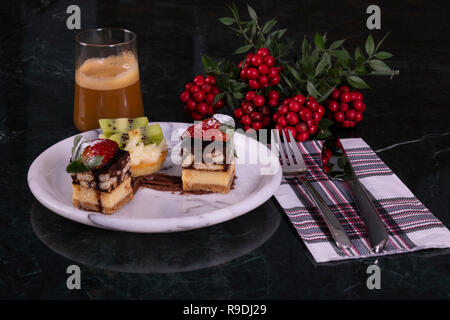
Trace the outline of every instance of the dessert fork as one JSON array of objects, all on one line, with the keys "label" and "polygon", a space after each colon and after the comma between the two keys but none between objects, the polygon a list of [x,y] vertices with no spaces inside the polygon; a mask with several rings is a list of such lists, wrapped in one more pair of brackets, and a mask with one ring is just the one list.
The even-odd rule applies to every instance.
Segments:
[{"label": "dessert fork", "polygon": [[[281,164],[283,176],[287,179],[297,179],[301,180],[307,191],[311,199],[315,201],[329,229],[338,248],[347,248],[351,247],[351,242],[347,234],[320,194],[316,191],[309,181],[304,176],[306,175],[307,169],[300,149],[296,143],[294,138],[291,132],[289,132],[289,139],[294,142],[292,143],[287,140],[284,130],[282,130],[282,134],[284,143],[281,143],[280,139],[279,130],[272,130],[272,136],[273,146],[277,149],[275,150],[281,157]],[[299,192],[294,188],[293,188],[294,192]]]}]

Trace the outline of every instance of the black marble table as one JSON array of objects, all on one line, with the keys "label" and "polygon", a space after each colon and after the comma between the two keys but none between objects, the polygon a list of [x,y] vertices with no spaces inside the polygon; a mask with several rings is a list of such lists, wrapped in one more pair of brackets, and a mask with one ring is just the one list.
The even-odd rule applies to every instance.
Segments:
[{"label": "black marble table", "polygon": [[[39,154],[54,143],[77,132],[72,121],[74,77],[73,54],[75,30],[66,29],[66,8],[73,3],[81,6],[83,29],[100,26],[116,26],[129,28],[138,34],[140,67],[145,111],[152,121],[190,121],[183,112],[178,97],[185,83],[201,72],[200,53],[221,57],[229,55],[237,46],[234,35],[218,22],[217,18],[228,14],[225,4],[213,1],[76,1],[30,0],[1,2],[0,8],[0,165],[0,297],[10,299],[94,299],[117,298],[148,299],[295,299],[450,298],[450,269],[449,250],[430,250],[376,259],[381,271],[381,290],[367,290],[367,266],[376,262],[371,259],[316,265],[273,197],[257,209],[239,218],[211,227],[174,234],[129,234],[92,228],[63,219],[38,203],[29,190],[26,179],[28,167]],[[364,121],[354,130],[344,135],[362,137],[411,190],[446,226],[450,226],[450,71],[448,60],[450,55],[449,12],[434,1],[381,1],[382,29],[373,33],[378,40],[388,31],[392,32],[385,43],[385,49],[395,54],[391,67],[400,70],[400,76],[392,80],[378,77],[367,80],[374,89],[364,92],[367,108]],[[311,37],[316,31],[327,32],[331,40],[346,38],[349,47],[362,43],[369,33],[365,26],[367,2],[347,1],[250,1],[262,18],[278,17],[291,39],[302,39],[304,33]],[[68,290],[66,268],[72,264],[80,265],[82,272],[82,290]],[[239,8],[244,8],[245,2],[238,1]]]}]

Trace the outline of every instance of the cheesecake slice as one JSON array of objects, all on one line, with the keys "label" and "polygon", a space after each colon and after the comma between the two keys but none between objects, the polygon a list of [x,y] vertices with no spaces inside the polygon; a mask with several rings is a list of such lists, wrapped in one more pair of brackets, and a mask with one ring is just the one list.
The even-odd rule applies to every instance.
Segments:
[{"label": "cheesecake slice", "polygon": [[225,132],[233,132],[232,127],[223,124],[214,118],[210,118],[188,128],[182,136],[182,146],[181,150],[182,164],[182,185],[184,191],[197,192],[229,193],[235,176],[235,169],[234,150],[232,140],[232,136]]},{"label": "cheesecake slice", "polygon": [[117,143],[111,140],[96,139],[90,142],[86,142],[79,148],[84,150],[76,152],[72,154],[72,158],[67,170],[71,174],[73,191],[72,200],[74,206],[83,210],[100,212],[104,214],[111,214],[121,208],[133,198],[133,190],[131,182],[130,160],[130,156],[129,152],[118,148]]}]

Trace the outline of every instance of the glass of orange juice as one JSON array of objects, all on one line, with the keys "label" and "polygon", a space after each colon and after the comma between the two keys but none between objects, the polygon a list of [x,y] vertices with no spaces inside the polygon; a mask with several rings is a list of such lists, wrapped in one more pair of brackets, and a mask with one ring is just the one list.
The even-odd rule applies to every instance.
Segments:
[{"label": "glass of orange juice", "polygon": [[75,65],[74,124],[80,131],[84,131],[99,128],[98,119],[103,118],[113,118],[136,117],[144,116],[144,111],[140,83],[136,41],[136,34],[128,30],[119,28],[102,28],[83,31],[76,36]]}]

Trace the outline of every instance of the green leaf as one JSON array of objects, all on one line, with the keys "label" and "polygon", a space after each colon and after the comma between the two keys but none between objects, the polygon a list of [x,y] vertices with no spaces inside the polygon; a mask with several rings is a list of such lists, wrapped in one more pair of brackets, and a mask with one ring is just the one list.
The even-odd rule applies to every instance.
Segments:
[{"label": "green leaf", "polygon": [[262,30],[263,33],[267,33],[276,25],[277,21],[274,17],[273,19],[272,19],[268,21],[263,25]]},{"label": "green leaf", "polygon": [[79,160],[72,161],[66,168],[66,172],[71,173],[77,173],[89,171],[89,168],[83,163],[81,159],[77,159]]},{"label": "green leaf", "polygon": [[233,54],[241,54],[246,52],[250,50],[252,46],[250,44],[242,46],[235,50]]},{"label": "green leaf", "polygon": [[320,61],[317,65],[315,71],[315,76],[317,76],[327,67],[328,63],[327,59],[328,55],[326,54],[324,54],[321,59]]},{"label": "green leaf", "polygon": [[342,46],[345,41],[346,40],[339,40],[334,42],[330,45],[329,49],[334,50],[332,49],[336,49]]},{"label": "green leaf", "polygon": [[255,11],[251,6],[247,4],[248,11],[249,15],[252,20],[257,20],[257,15]]},{"label": "green leaf", "polygon": [[333,123],[332,119],[324,118],[319,121],[319,127],[324,130],[329,128]]},{"label": "green leaf", "polygon": [[391,53],[384,51],[382,51],[375,54],[375,57],[382,60],[391,58],[393,55]]},{"label": "green leaf", "polygon": [[369,61],[369,65],[373,70],[378,71],[389,71],[391,70],[389,66],[385,63],[383,61],[374,59]]},{"label": "green leaf", "polygon": [[313,83],[309,81],[307,81],[307,90],[310,95],[317,99],[320,97],[320,93],[317,90]]},{"label": "green leaf", "polygon": [[213,103],[214,106],[218,101],[224,97],[225,93],[226,92],[220,92],[222,93],[218,93],[215,97]]},{"label": "green leaf", "polygon": [[353,87],[358,89],[362,89],[369,88],[369,86],[364,80],[357,76],[351,76],[351,75],[346,77],[347,82]]},{"label": "green leaf", "polygon": [[302,80],[300,73],[294,68],[292,66],[288,65],[286,65],[286,67],[289,73],[292,74],[295,79],[299,82],[303,81]]},{"label": "green leaf", "polygon": [[202,55],[201,58],[201,60],[205,70],[207,73],[212,72],[220,73],[220,68],[218,62],[206,55]]},{"label": "green leaf", "polygon": [[360,47],[358,45],[355,50],[354,57],[355,60],[362,59],[360,58],[364,59],[364,56],[362,52]]},{"label": "green leaf", "polygon": [[234,110],[235,106],[234,105],[233,100],[230,94],[227,93],[226,96],[226,100],[229,108],[233,110]]},{"label": "green leaf", "polygon": [[301,48],[302,54],[302,56],[306,56],[309,52],[309,44],[306,38],[306,36],[304,36],[304,37]]},{"label": "green leaf", "polygon": [[317,103],[322,103],[324,100],[328,98],[328,97],[332,92],[335,87],[336,86],[332,86],[332,87],[322,94],[321,95],[320,99],[316,100],[319,102]]},{"label": "green leaf", "polygon": [[324,50],[325,39],[324,38],[321,34],[317,33],[315,35],[314,41],[316,48],[319,48],[320,50]]},{"label": "green leaf", "polygon": [[230,17],[223,17],[218,19],[221,23],[227,26],[230,25],[234,24],[237,21],[234,18]]},{"label": "green leaf", "polygon": [[293,85],[291,81],[289,79],[284,73],[280,73],[280,75],[283,80],[286,84],[291,91],[293,89]]},{"label": "green leaf", "polygon": [[365,46],[366,53],[370,56],[374,53],[374,47],[375,47],[373,38],[371,34],[370,33],[366,41]]},{"label": "green leaf", "polygon": [[275,32],[277,32],[277,39],[280,39],[288,29],[286,28],[282,29],[279,30]]},{"label": "green leaf", "polygon": [[[330,130],[326,129],[321,129],[317,135],[317,138],[320,139],[325,139],[331,136],[332,136],[332,132]],[[327,120],[329,120],[328,118]]]},{"label": "green leaf", "polygon": [[340,60],[350,60],[352,59],[350,55],[346,49],[342,49],[340,50],[330,50],[330,54],[334,56]]},{"label": "green leaf", "polygon": [[239,100],[243,98],[243,94],[241,92],[237,91],[232,93],[234,94],[233,95],[235,99]]}]

